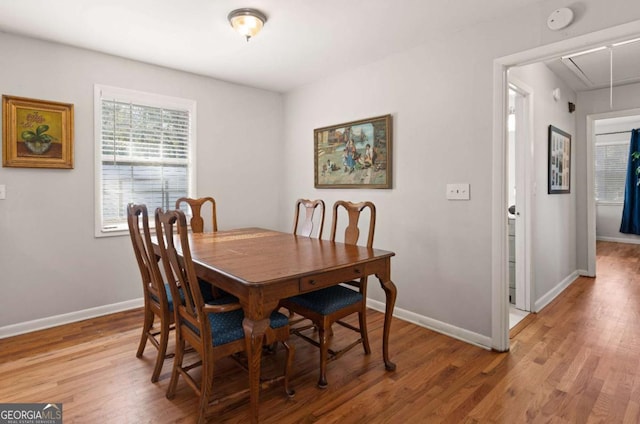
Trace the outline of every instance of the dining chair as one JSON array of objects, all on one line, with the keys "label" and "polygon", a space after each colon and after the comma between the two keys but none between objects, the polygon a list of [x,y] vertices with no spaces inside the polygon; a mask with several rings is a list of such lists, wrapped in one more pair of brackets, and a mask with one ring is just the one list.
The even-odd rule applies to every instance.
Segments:
[{"label": "dining chair", "polygon": [[[310,320],[314,324],[306,326],[292,328],[292,332],[303,339],[319,347],[320,353],[320,374],[317,387],[327,388],[326,370],[328,362],[338,358],[361,342],[366,355],[371,354],[366,325],[366,307],[367,277],[365,276],[356,281],[349,281],[342,284],[329,287],[288,298],[281,301],[280,305],[292,312]],[[367,243],[366,247],[371,248],[373,244],[376,214],[375,205],[369,201],[358,203],[343,201],[336,201],[333,207],[333,219],[330,239],[335,242],[336,238],[339,209],[344,208],[348,216],[348,224],[345,229],[343,243],[356,245],[359,239],[360,231],[358,225],[362,211],[368,208],[370,216]],[[360,338],[347,346],[339,350],[330,349],[329,345],[332,334],[331,327],[334,322],[360,334]],[[354,313],[358,313],[359,321],[359,327],[354,326],[341,320]],[[318,335],[317,340],[302,332],[311,328],[317,329]],[[355,287],[357,291],[345,286],[345,284]]]},{"label": "dining chair", "polygon": [[[158,259],[154,253],[150,234],[147,207],[143,204],[128,204],[127,209],[127,216],[129,232],[142,280],[144,304],[144,320],[141,337],[136,356],[141,358],[148,340],[158,349],[154,370],[151,378],[151,382],[157,382],[165,359],[174,355],[166,353],[170,330],[174,327],[173,297],[167,284],[165,283],[158,264]],[[154,321],[157,316],[160,322],[159,329],[154,327]],[[181,293],[177,294],[182,297]]]},{"label": "dining chair", "polygon": [[[196,273],[190,250],[187,225],[184,213],[179,210],[163,212],[159,207],[155,214],[157,239],[172,294],[177,295],[181,286],[184,294],[184,302],[174,309],[176,328],[176,352],[171,377],[166,396],[170,399],[174,397],[180,375],[200,398],[198,423],[203,423],[213,394],[214,364],[218,359],[238,353],[247,351],[243,325],[244,314],[240,304],[236,302],[230,303],[218,298],[206,304],[200,292]],[[295,347],[288,343],[289,335],[288,318],[284,315],[275,311],[270,314],[270,325],[265,334],[264,345],[269,346],[280,341],[287,351],[283,376],[285,392],[290,398],[295,393],[289,386],[289,380]],[[201,361],[185,364],[184,359],[185,348],[187,344],[199,354]],[[176,226],[182,254],[180,256],[174,244],[174,226]],[[201,378],[191,376],[190,371],[201,364],[202,367]],[[214,400],[218,403],[238,393]]]},{"label": "dining chair", "polygon": [[[312,237],[314,226],[314,214],[316,209],[320,209],[320,216],[318,220],[319,228],[317,235],[318,240],[322,237],[325,213],[325,205],[324,201],[320,199],[314,200],[302,199],[298,199],[295,204],[293,234],[296,234],[308,237]],[[304,216],[302,220],[300,218],[301,207],[303,208]]]},{"label": "dining chair", "polygon": [[202,233],[204,230],[204,221],[201,212],[202,206],[208,202],[211,204],[212,220],[212,231],[215,232],[218,230],[217,225],[217,216],[215,199],[211,197],[194,198],[182,197],[178,199],[177,198],[175,206],[179,210],[182,203],[187,203],[191,210],[191,215],[190,224],[191,228],[194,233]]},{"label": "dining chair", "polygon": [[[209,203],[210,203],[212,218],[212,231],[214,232],[218,231],[217,222],[216,200],[212,197],[192,198],[186,197],[177,198],[175,205],[176,209],[180,209],[180,206],[184,203],[188,204],[191,210],[191,218],[189,222],[191,229],[194,233],[200,233],[204,232],[204,220],[202,217],[202,207]],[[206,297],[205,302],[211,299],[225,297],[228,295],[214,284],[200,280],[201,290]]]}]

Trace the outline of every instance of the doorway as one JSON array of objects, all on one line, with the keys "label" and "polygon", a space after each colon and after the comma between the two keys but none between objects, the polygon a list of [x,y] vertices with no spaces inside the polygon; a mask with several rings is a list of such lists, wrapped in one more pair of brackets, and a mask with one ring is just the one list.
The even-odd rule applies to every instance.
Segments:
[{"label": "doorway", "polygon": [[531,104],[532,90],[520,81],[510,76],[508,89],[509,97],[507,126],[508,134],[508,208],[507,212],[509,243],[509,328],[512,328],[528,315],[530,308],[529,300],[530,296],[530,255],[531,249],[528,242],[530,238],[527,234],[527,228],[531,227],[530,202],[528,184],[530,178],[528,174],[532,167],[532,148],[530,131],[532,127]]},{"label": "doorway", "polygon": [[587,157],[590,165],[587,179],[591,187],[587,207],[589,220],[588,238],[590,244],[589,271],[595,277],[596,257],[596,240],[625,243],[640,244],[640,236],[625,234],[619,232],[627,164],[629,142],[632,128],[640,128],[640,108],[587,115]]},{"label": "doorway", "polygon": [[[508,133],[507,129],[508,83],[507,71],[510,67],[544,61],[548,59],[602,45],[636,37],[640,34],[640,20],[630,23],[614,27],[539,47],[530,50],[499,58],[494,61],[493,79],[494,83],[494,110],[493,117],[494,139],[493,148],[492,227],[492,296],[493,300],[492,317],[492,348],[498,351],[509,351],[508,296],[508,226],[505,219],[505,210],[508,206],[508,187],[507,182],[508,168]],[[583,234],[587,232],[587,226],[582,224],[578,230]]]}]

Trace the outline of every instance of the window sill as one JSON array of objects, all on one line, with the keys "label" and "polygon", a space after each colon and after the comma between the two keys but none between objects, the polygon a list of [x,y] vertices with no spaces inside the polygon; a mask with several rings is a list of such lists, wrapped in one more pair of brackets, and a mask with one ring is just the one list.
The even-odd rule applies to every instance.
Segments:
[{"label": "window sill", "polygon": [[621,201],[618,202],[608,201],[596,201],[596,206],[621,206],[625,203]]}]

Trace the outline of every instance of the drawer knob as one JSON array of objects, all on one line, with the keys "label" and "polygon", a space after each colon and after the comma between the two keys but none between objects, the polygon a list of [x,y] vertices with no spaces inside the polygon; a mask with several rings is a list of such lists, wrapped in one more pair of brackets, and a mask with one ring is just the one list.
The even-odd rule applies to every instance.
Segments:
[{"label": "drawer knob", "polygon": [[361,274],[361,270],[359,269],[354,269],[355,274]]},{"label": "drawer knob", "polygon": [[315,285],[316,283],[316,281],[314,280],[310,280],[309,283],[311,285]]}]

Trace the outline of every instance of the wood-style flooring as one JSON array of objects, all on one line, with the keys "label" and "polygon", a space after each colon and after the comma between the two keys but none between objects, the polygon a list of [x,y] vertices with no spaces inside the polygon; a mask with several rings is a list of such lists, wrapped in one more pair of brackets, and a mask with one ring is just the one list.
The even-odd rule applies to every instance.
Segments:
[{"label": "wood-style flooring", "polygon": [[[328,389],[317,389],[318,355],[314,347],[294,337],[296,353],[293,383],[297,393],[293,399],[288,399],[278,384],[261,391],[260,419],[264,423],[568,423],[640,423],[640,246],[598,242],[597,278],[580,278],[539,314],[531,315],[512,337],[510,353],[490,352],[397,319],[393,321],[390,346],[391,358],[397,365],[396,372],[385,372],[381,356],[382,314],[370,310],[368,317],[372,354],[366,357],[359,346],[328,366]],[[135,358],[142,318],[141,310],[135,310],[0,340],[0,403],[37,402],[63,402],[64,423],[195,423],[198,400],[182,380],[174,400],[165,399],[171,361],[167,359],[158,383],[150,382],[156,351],[149,344],[142,359]],[[222,394],[245,387],[247,375],[231,361],[221,361],[216,386]],[[247,423],[247,398],[216,406],[211,422]],[[279,371],[284,353],[282,349],[264,360],[264,374]],[[354,334],[337,326],[333,339],[338,344]]]}]

